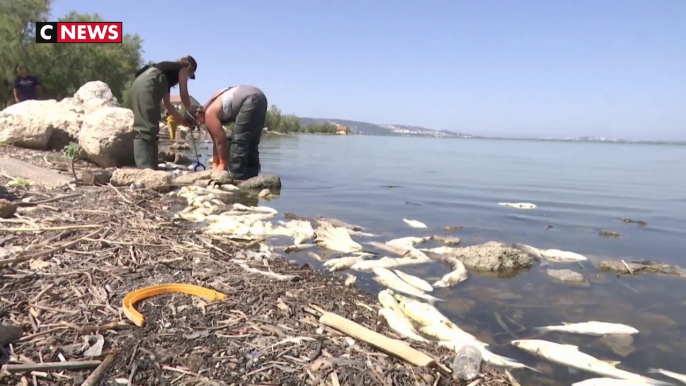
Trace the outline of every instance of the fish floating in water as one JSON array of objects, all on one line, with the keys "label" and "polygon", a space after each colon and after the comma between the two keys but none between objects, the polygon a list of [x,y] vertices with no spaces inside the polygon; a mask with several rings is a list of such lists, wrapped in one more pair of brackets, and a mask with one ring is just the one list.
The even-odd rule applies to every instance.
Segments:
[{"label": "fish floating in water", "polygon": [[427,226],[423,223],[415,220],[411,220],[403,219],[404,222],[408,225],[413,228],[427,228]]},{"label": "fish floating in water", "polygon": [[686,384],[686,375],[677,373],[662,369],[651,368],[647,371],[650,373],[658,373],[677,380],[685,384]]},{"label": "fish floating in water", "polygon": [[396,239],[391,240],[386,242],[387,245],[396,246],[400,248],[407,249],[412,249],[412,247],[430,240],[434,237],[415,237],[409,236],[411,237],[404,237]]},{"label": "fish floating in water", "polygon": [[498,205],[502,206],[506,206],[521,209],[535,209],[537,206],[535,204],[529,203],[499,203]]},{"label": "fish floating in water", "polygon": [[373,260],[363,260],[359,261],[349,268],[356,271],[363,271],[370,272],[377,268],[388,268],[421,264],[426,262],[426,261],[410,258],[396,258],[382,257],[381,259]]},{"label": "fish floating in water", "polygon": [[399,270],[393,270],[394,273],[404,281],[413,286],[425,292],[433,292],[433,287],[429,283],[422,279],[418,277],[411,275],[405,273]]},{"label": "fish floating in water", "polygon": [[598,336],[607,335],[628,335],[639,334],[638,330],[630,326],[620,324],[591,321],[590,322],[576,323],[567,323],[563,322],[561,326],[549,326],[536,328],[537,330],[544,331],[566,332],[573,333]]},{"label": "fish floating in water", "polygon": [[578,346],[559,344],[542,340],[531,340],[517,340],[511,341],[512,345],[539,357],[546,359],[558,364],[608,377],[628,380],[643,381],[652,384],[661,385],[666,383],[652,379],[614,367],[620,362],[606,362],[579,351]]},{"label": "fish floating in water", "polygon": [[297,244],[295,245],[287,246],[284,250],[285,253],[293,253],[302,251],[317,246],[314,244]]},{"label": "fish floating in water", "polygon": [[425,292],[407,283],[394,274],[390,271],[384,268],[377,268],[373,270],[376,275],[373,280],[382,285],[395,291],[403,293],[420,298],[424,299],[431,303],[435,303],[437,301],[445,301],[424,293]]},{"label": "fish floating in water", "polygon": [[547,260],[557,262],[579,262],[588,260],[586,257],[577,253],[555,249],[541,249],[528,245],[520,243],[514,243],[512,247],[526,253],[538,261],[542,262]]},{"label": "fish floating in water", "polygon": [[386,321],[389,327],[402,338],[407,338],[421,342],[428,342],[428,340],[419,335],[410,321],[405,318],[392,309],[386,308],[381,308],[378,312]]}]

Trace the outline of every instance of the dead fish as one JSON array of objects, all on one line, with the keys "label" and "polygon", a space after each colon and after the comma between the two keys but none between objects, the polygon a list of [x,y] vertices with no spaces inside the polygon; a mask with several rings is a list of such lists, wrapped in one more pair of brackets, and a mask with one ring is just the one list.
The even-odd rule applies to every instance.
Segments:
[{"label": "dead fish", "polygon": [[466,280],[468,276],[466,268],[461,261],[455,259],[460,264],[453,263],[454,270],[445,275],[439,280],[434,283],[434,288],[446,288],[454,286]]},{"label": "dead fish", "polygon": [[651,368],[647,371],[650,373],[658,373],[677,380],[685,384],[686,384],[686,375],[677,373],[662,369]]},{"label": "dead fish", "polygon": [[376,242],[368,242],[367,244],[384,251],[392,253],[401,256],[405,256],[410,250],[410,248],[405,246],[392,245],[392,244]]},{"label": "dead fish", "polygon": [[480,341],[474,336],[461,329],[452,322],[440,321],[439,323],[426,325],[420,328],[420,331],[424,334],[442,341],[448,341],[469,343],[478,346],[484,347],[488,344]]},{"label": "dead fish", "polygon": [[403,219],[403,221],[411,227],[414,228],[427,228],[427,226],[423,223],[415,220],[411,220]]},{"label": "dead fish", "polygon": [[348,273],[344,283],[347,286],[351,286],[355,284],[357,277]]},{"label": "dead fish", "polygon": [[592,356],[579,351],[578,347],[573,345],[559,344],[542,340],[531,339],[529,340],[515,340],[510,343],[515,346],[534,355],[551,361],[558,364],[608,377],[622,379],[641,381],[645,381],[652,384],[666,384],[666,383],[648,378],[640,375],[616,368],[616,365],[620,362],[608,362],[600,360]]},{"label": "dead fish", "polygon": [[409,258],[396,258],[382,257],[381,259],[375,260],[363,260],[356,263],[349,268],[356,271],[370,272],[377,268],[387,268],[405,266],[420,264],[426,262],[417,259]]},{"label": "dead fish", "polygon": [[357,262],[363,259],[359,256],[349,256],[347,257],[336,258],[326,261],[323,265],[328,268],[332,272],[337,271],[344,270],[349,268]]},{"label": "dead fish", "polygon": [[399,270],[392,270],[396,275],[409,284],[423,291],[428,292],[433,292],[433,287],[429,283],[422,279],[418,277],[407,274]]},{"label": "dead fish", "polygon": [[580,323],[570,323],[562,322],[562,325],[541,327],[536,328],[537,330],[544,331],[548,331],[565,332],[597,336],[608,335],[629,335],[638,334],[639,331],[633,327],[622,324],[609,323],[593,321]]},{"label": "dead fish", "polygon": [[331,224],[335,227],[345,228],[354,231],[363,231],[364,229],[363,227],[356,225],[350,224],[334,218],[324,218],[318,215],[317,220],[320,222],[327,222]]},{"label": "dead fish", "polygon": [[587,259],[586,257],[577,253],[555,249],[547,249],[545,250],[540,250],[541,256],[546,259],[558,262],[575,262],[586,261]]},{"label": "dead fish", "polygon": [[379,301],[383,308],[391,309],[406,317],[404,314],[397,301],[393,296],[393,291],[389,289],[381,290],[377,296]]},{"label": "dead fish", "polygon": [[378,268],[373,271],[379,276],[374,276],[373,280],[382,285],[395,291],[403,293],[427,300],[428,302],[433,303],[444,300],[429,295],[405,282],[394,274],[388,275],[378,271],[383,270],[383,268]]},{"label": "dead fish", "polygon": [[284,251],[286,253],[293,253],[302,251],[317,246],[314,244],[300,244],[298,245],[292,245],[285,248]]},{"label": "dead fish", "polygon": [[319,227],[316,232],[316,236],[315,243],[329,249],[341,252],[347,253],[361,251],[363,247],[351,239],[345,228],[340,227],[336,228],[330,223],[325,222],[321,222]]},{"label": "dead fish", "polygon": [[391,240],[386,242],[387,246],[388,245],[396,246],[400,248],[407,248],[409,249],[419,244],[423,243],[432,239],[434,237],[416,237],[410,236],[408,237],[404,237]]},{"label": "dead fish", "polygon": [[308,250],[307,255],[314,259],[318,261],[322,261],[322,258],[317,254],[313,252],[309,251]]},{"label": "dead fish", "polygon": [[445,347],[457,353],[465,344],[473,344],[481,353],[483,360],[493,366],[498,367],[511,369],[520,368],[525,368],[540,373],[540,371],[532,367],[526,365],[514,359],[498,355],[490,352],[483,346],[469,342],[467,339],[462,341],[442,341],[437,344],[440,346]]},{"label": "dead fish", "polygon": [[394,310],[386,308],[381,308],[378,312],[386,321],[389,327],[395,332],[402,338],[407,338],[421,342],[428,342],[428,340],[420,336],[416,331],[411,323],[405,318],[397,314]]},{"label": "dead fish", "polygon": [[409,298],[399,294],[393,293],[391,294],[398,303],[402,313],[412,320],[421,325],[425,326],[438,323],[438,322],[443,321],[449,322],[450,320],[441,313],[435,306]]},{"label": "dead fish", "polygon": [[529,203],[499,203],[498,205],[502,206],[506,206],[521,209],[535,209],[537,206],[535,204]]},{"label": "dead fish", "polygon": [[547,261],[542,255],[540,249],[527,245],[520,243],[513,243],[512,247],[521,251],[525,253],[532,258],[538,262],[539,262],[541,267],[544,267],[550,265]]}]

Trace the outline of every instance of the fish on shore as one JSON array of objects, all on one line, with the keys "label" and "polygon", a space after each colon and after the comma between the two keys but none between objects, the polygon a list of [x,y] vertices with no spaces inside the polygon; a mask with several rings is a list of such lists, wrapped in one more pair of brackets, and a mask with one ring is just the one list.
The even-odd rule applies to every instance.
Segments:
[{"label": "fish on shore", "polygon": [[608,335],[628,335],[639,334],[638,330],[628,325],[602,322],[592,321],[579,323],[572,323],[562,322],[562,325],[554,326],[537,327],[536,329],[540,331],[546,331],[565,332],[597,336]]},{"label": "fish on shore", "polygon": [[353,231],[362,231],[366,230],[362,227],[357,225],[347,223],[337,219],[333,218],[326,218],[319,216],[318,215],[317,220],[319,223],[324,222],[329,223],[335,227],[340,228],[344,228]]},{"label": "fish on shore", "polygon": [[578,347],[573,345],[559,344],[542,340],[530,339],[532,340],[515,340],[511,342],[512,345],[537,356],[558,364],[576,369],[593,373],[603,376],[620,379],[643,381],[652,384],[664,384],[666,383],[623,370],[616,368],[616,365],[620,362],[606,362],[584,353],[580,351]]},{"label": "fish on shore", "polygon": [[321,257],[317,254],[313,252],[309,251],[305,253],[310,257],[318,261],[323,261]]},{"label": "fish on shore", "polygon": [[647,371],[650,373],[657,374],[661,374],[668,377],[672,378],[686,384],[686,376],[685,374],[681,374],[666,370],[662,369],[651,368]]},{"label": "fish on shore", "polygon": [[397,333],[402,338],[407,338],[421,342],[428,342],[428,340],[419,335],[410,321],[405,318],[392,309],[382,308],[378,312],[386,321],[390,329]]},{"label": "fish on shore", "polygon": [[361,245],[352,240],[345,228],[335,227],[330,223],[326,222],[320,222],[320,226],[316,231],[315,243],[325,248],[345,253],[361,251],[362,247]]},{"label": "fish on shore", "polygon": [[423,223],[419,221],[415,220],[402,219],[408,225],[413,228],[427,228],[427,226]]},{"label": "fish on shore", "polygon": [[418,277],[411,275],[405,273],[399,270],[393,270],[394,273],[404,281],[413,286],[425,292],[433,292],[433,287],[429,283],[422,279]]},{"label": "fish on shore", "polygon": [[348,269],[357,262],[362,260],[364,258],[361,256],[345,256],[347,257],[336,258],[325,261],[323,264],[326,267],[332,272]]},{"label": "fish on shore", "polygon": [[383,268],[376,268],[373,272],[377,275],[373,279],[374,281],[390,289],[426,300],[431,303],[434,303],[438,301],[445,301],[443,300],[424,293],[423,291],[407,283],[394,274],[388,274],[383,270],[391,272]]},{"label": "fish on shore", "polygon": [[293,253],[298,252],[315,247],[317,245],[313,244],[294,244],[296,245],[291,245],[286,247],[284,250],[285,253]]},{"label": "fish on shore", "polygon": [[351,286],[355,284],[356,282],[357,277],[353,275],[348,273],[344,282],[345,285],[347,286]]},{"label": "fish on shore", "polygon": [[393,291],[389,289],[381,290],[377,296],[379,301],[383,308],[391,309],[403,316],[407,318],[403,311],[400,307],[398,301],[394,297]]},{"label": "fish on shore", "polygon": [[427,326],[432,324],[436,324],[442,321],[450,322],[450,320],[439,311],[435,306],[409,298],[399,294],[392,293],[393,298],[397,301],[402,313],[415,322],[423,326]]},{"label": "fish on shore", "polygon": [[510,369],[526,368],[535,372],[540,373],[539,370],[524,364],[512,358],[505,357],[488,351],[485,347],[478,344],[473,344],[479,342],[472,342],[465,340],[461,341],[442,341],[437,344],[440,346],[445,347],[457,353],[464,345],[471,344],[478,349],[481,353],[483,361],[493,366]]}]

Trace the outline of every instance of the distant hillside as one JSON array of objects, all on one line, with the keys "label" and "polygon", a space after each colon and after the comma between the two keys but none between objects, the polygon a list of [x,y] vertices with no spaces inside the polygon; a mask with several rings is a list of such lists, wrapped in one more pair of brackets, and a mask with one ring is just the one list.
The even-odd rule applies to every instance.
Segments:
[{"label": "distant hillside", "polygon": [[434,130],[421,127],[395,124],[391,125],[387,124],[379,124],[339,119],[313,118],[300,118],[302,127],[312,123],[320,125],[327,122],[348,127],[353,134],[366,135],[393,136],[410,136],[433,137],[453,137],[472,138],[473,136],[466,134],[457,133],[445,130],[441,131]]}]

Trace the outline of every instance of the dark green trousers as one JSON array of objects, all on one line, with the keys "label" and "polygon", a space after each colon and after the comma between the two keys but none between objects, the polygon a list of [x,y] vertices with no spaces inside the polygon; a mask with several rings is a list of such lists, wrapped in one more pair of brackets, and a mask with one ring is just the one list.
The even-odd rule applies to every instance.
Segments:
[{"label": "dark green trousers", "polygon": [[137,133],[133,145],[135,163],[138,168],[158,169],[158,154],[159,122],[161,118],[161,100],[168,91],[168,84],[162,72],[155,68],[150,68],[137,77],[134,81],[130,89],[130,96],[131,106],[134,116],[133,128]]},{"label": "dark green trousers", "polygon": [[259,152],[258,148],[265,123],[268,102],[266,96],[260,92],[247,97],[242,104],[236,117],[232,138],[229,149],[229,169],[232,174],[234,179],[245,180],[257,176],[260,170]]}]

